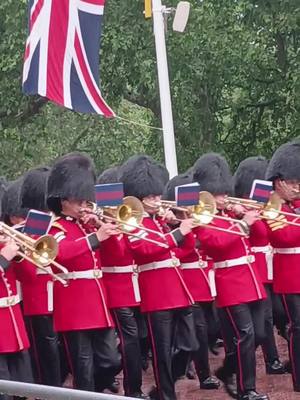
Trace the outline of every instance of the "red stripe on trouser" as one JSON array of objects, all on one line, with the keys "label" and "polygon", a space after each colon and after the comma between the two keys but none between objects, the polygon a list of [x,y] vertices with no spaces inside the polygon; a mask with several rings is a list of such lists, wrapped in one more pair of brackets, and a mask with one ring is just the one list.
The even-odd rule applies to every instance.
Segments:
[{"label": "red stripe on trouser", "polygon": [[147,317],[148,326],[150,338],[152,349],[152,354],[153,370],[157,387],[160,398],[161,398],[160,384],[159,375],[158,362],[157,358],[157,354],[154,337],[152,328],[150,314],[148,314]]},{"label": "red stripe on trouser", "polygon": [[76,388],[75,379],[74,369],[72,361],[72,359],[69,348],[66,336],[63,334],[64,345],[66,353],[67,359],[69,366],[70,370],[72,374],[73,379],[72,384],[73,388]]},{"label": "red stripe on trouser", "polygon": [[128,375],[127,364],[125,360],[126,358],[124,339],[121,326],[119,321],[118,318],[117,314],[115,310],[113,310],[114,315],[119,335],[121,348],[122,358],[122,362],[124,379],[123,381],[124,389],[126,393],[124,394],[129,394],[130,392],[130,390],[128,382]]},{"label": "red stripe on trouser", "polygon": [[285,295],[282,295],[283,303],[284,303],[284,307],[286,311],[289,321],[290,327],[291,327],[290,331],[289,346],[289,350],[292,368],[292,375],[294,383],[296,383],[296,373],[294,360],[293,351],[293,330],[292,328],[293,324],[288,307],[286,300]]},{"label": "red stripe on trouser", "polygon": [[37,369],[39,383],[42,383],[42,377],[41,366],[39,360],[38,353],[36,345],[35,336],[33,327],[32,323],[32,319],[30,317],[29,321],[31,334],[32,340],[33,353]]},{"label": "red stripe on trouser", "polygon": [[243,379],[243,375],[241,359],[240,348],[240,343],[241,341],[239,331],[235,323],[231,313],[228,307],[226,307],[226,311],[228,315],[234,330],[238,340],[237,343],[237,350],[238,360],[239,376],[240,374],[239,379],[240,386],[242,393],[244,390]]}]

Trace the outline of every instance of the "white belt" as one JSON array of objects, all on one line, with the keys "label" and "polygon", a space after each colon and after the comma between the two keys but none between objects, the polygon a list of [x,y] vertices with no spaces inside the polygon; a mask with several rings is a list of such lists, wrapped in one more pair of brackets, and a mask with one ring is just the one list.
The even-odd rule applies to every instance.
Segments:
[{"label": "white belt", "polygon": [[300,247],[296,247],[292,248],[274,248],[274,253],[279,254],[300,254]]},{"label": "white belt", "polygon": [[63,279],[69,280],[84,279],[90,279],[101,278],[102,276],[102,271],[99,269],[92,269],[94,270],[78,271],[74,271],[67,273],[60,273],[56,275],[60,277]]},{"label": "white belt", "polygon": [[177,266],[181,265],[180,264],[178,259],[174,258],[175,259],[169,259],[161,261],[154,262],[146,264],[141,265],[140,264],[138,268],[139,272],[144,272],[146,271],[159,269],[166,268],[171,268]]},{"label": "white belt", "polygon": [[37,275],[47,275],[47,274],[52,272],[52,268],[50,267],[44,267],[43,266],[44,270],[37,268],[37,272],[36,270]]},{"label": "white belt", "polygon": [[251,251],[255,253],[263,253],[267,254],[268,253],[272,253],[273,250],[271,246],[267,245],[265,246],[257,246],[251,247]]},{"label": "white belt", "polygon": [[249,256],[244,256],[234,259],[218,262],[214,263],[214,267],[217,268],[225,268],[237,266],[251,263],[255,261],[255,257],[252,255],[247,255]]},{"label": "white belt", "polygon": [[203,269],[207,267],[208,266],[208,262],[207,261],[199,260],[199,261],[187,263],[181,263],[181,269],[199,269],[199,268]]},{"label": "white belt", "polygon": [[127,266],[116,266],[102,267],[102,272],[107,273],[133,273],[135,270],[135,266],[131,265]]},{"label": "white belt", "polygon": [[16,305],[17,304],[20,302],[20,298],[18,294],[12,296],[0,298],[0,308],[5,308]]}]

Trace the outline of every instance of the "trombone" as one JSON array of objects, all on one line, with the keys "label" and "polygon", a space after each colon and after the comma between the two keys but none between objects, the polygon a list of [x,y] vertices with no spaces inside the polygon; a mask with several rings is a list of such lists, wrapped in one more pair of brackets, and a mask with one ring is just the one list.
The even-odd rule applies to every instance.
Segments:
[{"label": "trombone", "polygon": [[[227,221],[233,223],[239,223],[239,220],[224,216],[216,215],[217,209],[216,203],[214,198],[212,194],[206,191],[201,191],[199,194],[199,202],[197,205],[185,207],[177,207],[175,201],[171,201],[161,200],[161,207],[166,208],[171,208],[178,211],[182,211],[186,212],[194,219],[195,223],[195,227],[205,225],[207,228],[234,234],[240,236],[247,236],[242,232],[236,231],[211,225],[210,224],[214,218]],[[178,219],[177,221],[179,222],[183,221]]]},{"label": "trombone", "polygon": [[68,273],[67,269],[55,261],[58,251],[58,245],[55,239],[50,235],[44,235],[36,240],[0,221],[0,234],[14,240],[20,248],[16,254],[23,259],[25,259],[34,265],[39,269],[52,276],[53,279],[57,280],[64,285],[67,285],[67,281],[45,268],[51,264],[55,266],[64,273]]},{"label": "trombone", "polygon": [[[280,215],[289,216],[297,218],[297,214],[286,212],[281,210],[282,204],[281,199],[276,192],[272,192],[270,196],[269,200],[266,204],[250,199],[246,199],[234,197],[227,197],[226,202],[228,204],[236,204],[244,206],[246,208],[251,208],[256,209],[262,212],[261,216],[260,214],[261,219],[265,219],[270,220],[282,222],[278,217]],[[284,221],[285,224],[296,226],[300,227],[300,223],[297,223],[293,221]]]},{"label": "trombone", "polygon": [[96,215],[101,219],[105,219],[109,221],[117,223],[121,228],[121,232],[126,235],[138,238],[155,244],[161,247],[168,248],[167,244],[146,237],[142,237],[131,232],[135,229],[139,229],[151,233],[155,234],[164,239],[164,234],[160,232],[144,227],[140,224],[143,218],[144,210],[142,203],[140,200],[132,196],[128,196],[124,198],[122,204],[116,207],[99,207],[96,203],[88,202],[88,207],[91,208],[92,212]]}]

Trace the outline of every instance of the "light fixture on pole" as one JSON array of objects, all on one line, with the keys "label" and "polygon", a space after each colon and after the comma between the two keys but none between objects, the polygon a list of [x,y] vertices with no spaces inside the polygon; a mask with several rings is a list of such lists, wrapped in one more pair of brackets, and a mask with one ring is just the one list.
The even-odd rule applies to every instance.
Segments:
[{"label": "light fixture on pole", "polygon": [[[173,23],[173,29],[179,32],[183,32],[187,23],[190,9],[190,3],[186,1],[180,1],[176,9],[170,8],[163,6],[161,0],[152,0],[153,29],[155,38],[156,55],[161,109],[161,114],[163,133],[165,163],[170,175],[170,178],[178,174],[175,138],[174,131],[172,108],[170,89],[167,56],[165,36],[165,16],[175,11],[175,15]],[[149,15],[149,7],[148,9],[147,15]],[[146,0],[145,5],[149,2]],[[145,9],[145,16],[146,14],[146,7]]]}]

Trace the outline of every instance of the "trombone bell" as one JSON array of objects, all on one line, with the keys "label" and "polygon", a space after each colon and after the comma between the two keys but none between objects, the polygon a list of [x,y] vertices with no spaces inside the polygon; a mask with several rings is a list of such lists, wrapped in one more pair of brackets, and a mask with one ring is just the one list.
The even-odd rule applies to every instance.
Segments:
[{"label": "trombone bell", "polygon": [[39,238],[34,244],[34,249],[31,254],[32,257],[34,261],[44,267],[49,265],[56,257],[58,253],[58,245],[56,241],[52,236],[48,235],[44,235]]}]

